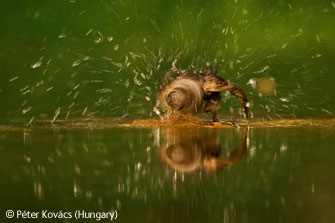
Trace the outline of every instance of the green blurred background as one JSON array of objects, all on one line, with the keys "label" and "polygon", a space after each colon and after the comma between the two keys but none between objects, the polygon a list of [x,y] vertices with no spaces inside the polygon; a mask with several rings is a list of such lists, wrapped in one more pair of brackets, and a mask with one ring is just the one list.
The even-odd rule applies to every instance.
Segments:
[{"label": "green blurred background", "polygon": [[[250,100],[254,117],[267,119],[276,117],[303,118],[314,118],[333,117],[335,110],[334,96],[335,46],[335,2],[310,0],[293,1],[277,0],[184,1],[180,0],[163,1],[105,0],[24,0],[16,1],[2,0],[0,4],[1,47],[0,56],[0,108],[1,122],[17,121],[32,124],[37,120],[68,119],[82,117],[94,118],[107,117],[156,117],[152,110],[156,102],[156,92],[161,79],[175,58],[179,58],[179,68],[184,69],[203,69],[207,67],[217,69],[220,75],[245,89]],[[258,79],[265,77],[274,78],[276,85],[275,94],[265,96],[258,93],[252,83]],[[231,117],[238,115],[239,103],[228,96],[224,100],[221,113]]]}]

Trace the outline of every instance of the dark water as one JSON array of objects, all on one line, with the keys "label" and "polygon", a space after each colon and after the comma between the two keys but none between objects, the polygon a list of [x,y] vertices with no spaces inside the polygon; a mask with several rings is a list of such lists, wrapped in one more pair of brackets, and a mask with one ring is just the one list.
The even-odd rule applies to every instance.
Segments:
[{"label": "dark water", "polygon": [[96,211],[107,211],[116,210],[118,214],[117,222],[330,222],[334,221],[335,184],[334,177],[335,136],[333,128],[289,128],[225,129],[187,129],[165,128],[143,129],[112,128],[103,130],[36,129],[0,131],[0,145],[1,181],[0,185],[1,213],[1,220],[5,220],[5,209],[18,210],[39,211],[44,210],[69,212],[77,210]]}]

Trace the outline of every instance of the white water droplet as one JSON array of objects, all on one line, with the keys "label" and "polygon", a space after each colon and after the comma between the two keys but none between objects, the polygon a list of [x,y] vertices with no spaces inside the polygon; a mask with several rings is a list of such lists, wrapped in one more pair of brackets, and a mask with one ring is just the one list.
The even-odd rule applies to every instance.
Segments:
[{"label": "white water droplet", "polygon": [[87,33],[86,31],[86,35],[85,33],[86,36],[90,34],[93,30],[94,29],[90,29]]},{"label": "white water droplet", "polygon": [[117,51],[119,49],[119,45],[117,44],[113,47],[114,51]]},{"label": "white water droplet", "polygon": [[52,122],[56,122],[55,121],[59,115],[61,110],[61,107],[59,107],[55,110],[55,114],[51,122],[54,123]]},{"label": "white water droplet", "polygon": [[48,92],[54,88],[52,87],[49,87],[49,88],[45,90]]},{"label": "white water droplet", "polygon": [[93,41],[95,42],[93,43],[97,43],[97,44],[102,42],[103,38],[99,37]]},{"label": "white water droplet", "polygon": [[284,102],[289,102],[289,99],[287,98],[283,98],[283,97],[279,99]]},{"label": "white water droplet", "polygon": [[282,144],[280,148],[280,151],[283,152],[287,150],[287,146],[284,144]]},{"label": "white water droplet", "polygon": [[249,85],[253,88],[256,88],[256,81],[253,79],[249,79],[249,82],[248,80],[247,85]]},{"label": "white water droplet", "polygon": [[60,38],[65,38],[67,36],[65,34],[61,34],[57,37]]},{"label": "white water droplet", "polygon": [[72,65],[72,67],[78,66],[81,62],[81,60],[79,60],[75,61]]},{"label": "white water droplet", "polygon": [[26,114],[28,112],[33,108],[31,106],[27,108],[22,110],[22,114]]},{"label": "white water droplet", "polygon": [[10,79],[9,78],[9,82],[12,82],[18,79],[18,77],[16,76],[14,77]]},{"label": "white water droplet", "polygon": [[31,65],[31,68],[34,69],[40,67],[42,64],[42,62],[40,61],[36,62],[35,64]]},{"label": "white water droplet", "polygon": [[138,79],[137,77],[138,75],[137,73],[134,78],[134,83],[139,86],[142,84]]}]

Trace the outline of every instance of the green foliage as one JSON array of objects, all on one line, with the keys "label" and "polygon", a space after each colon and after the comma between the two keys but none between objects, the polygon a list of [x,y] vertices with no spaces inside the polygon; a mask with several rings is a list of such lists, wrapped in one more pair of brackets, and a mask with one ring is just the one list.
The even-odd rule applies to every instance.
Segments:
[{"label": "green foliage", "polygon": [[[132,0],[118,1],[105,0],[95,1],[68,0],[60,1],[24,0],[15,5],[10,1],[1,1],[0,6],[2,34],[0,44],[0,114],[6,119],[51,119],[55,117],[55,112],[60,108],[59,118],[66,118],[86,116],[94,117],[121,116],[148,117],[153,116],[152,108],[156,102],[156,91],[162,77],[175,58],[179,58],[179,67],[183,69],[203,69],[208,67],[217,69],[222,76],[244,88],[249,96],[255,116],[264,117],[275,114],[301,117],[312,116],[320,117],[334,113],[334,92],[332,88],[335,68],[333,62],[335,45],[334,36],[335,7],[334,2],[322,1],[236,1],[160,1],[156,0],[136,1]],[[264,77],[273,77],[277,84],[276,95],[260,96],[247,82]],[[227,113],[230,107],[238,110],[238,104],[227,98],[222,111]]]}]

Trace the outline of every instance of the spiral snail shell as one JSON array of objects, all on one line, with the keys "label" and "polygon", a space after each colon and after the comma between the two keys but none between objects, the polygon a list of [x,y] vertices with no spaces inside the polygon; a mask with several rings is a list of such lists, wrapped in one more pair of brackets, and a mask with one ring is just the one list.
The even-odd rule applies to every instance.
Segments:
[{"label": "spiral snail shell", "polygon": [[202,89],[195,80],[187,79],[177,79],[169,89],[168,87],[164,93],[164,100],[165,106],[179,111],[187,113],[196,114],[202,110],[203,104],[203,100],[204,94]]},{"label": "spiral snail shell", "polygon": [[177,111],[182,113],[195,115],[206,112],[212,112],[212,121],[218,121],[217,114],[221,100],[220,92],[223,90],[227,90],[241,102],[245,117],[248,118],[248,112],[249,104],[246,96],[241,87],[236,86],[227,82],[222,78],[216,75],[215,71],[210,70],[202,72],[184,72],[170,81],[170,76],[172,72],[176,71],[175,62],[172,67],[165,76],[158,92],[158,98],[160,98],[164,107],[170,112]]}]

